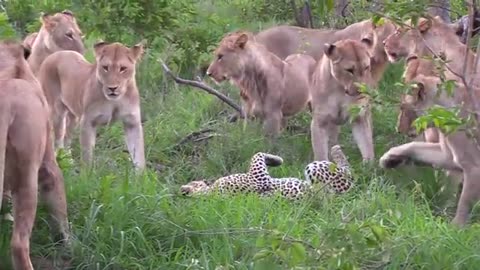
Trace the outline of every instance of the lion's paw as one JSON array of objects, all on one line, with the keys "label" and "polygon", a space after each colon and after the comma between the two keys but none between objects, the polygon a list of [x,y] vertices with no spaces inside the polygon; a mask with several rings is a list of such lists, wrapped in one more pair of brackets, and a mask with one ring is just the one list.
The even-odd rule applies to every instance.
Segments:
[{"label": "lion's paw", "polygon": [[404,163],[407,159],[407,157],[402,153],[401,148],[393,147],[395,148],[392,148],[388,151],[380,158],[379,162],[381,167],[384,168],[388,169],[397,167]]}]

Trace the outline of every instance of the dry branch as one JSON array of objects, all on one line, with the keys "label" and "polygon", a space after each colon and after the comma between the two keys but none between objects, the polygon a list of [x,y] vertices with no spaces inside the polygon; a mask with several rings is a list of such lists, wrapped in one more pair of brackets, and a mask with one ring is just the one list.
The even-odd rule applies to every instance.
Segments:
[{"label": "dry branch", "polygon": [[209,86],[201,82],[197,81],[189,80],[181,78],[173,74],[173,73],[164,62],[162,59],[157,60],[160,62],[165,72],[178,84],[180,84],[192,86],[203,90],[210,94],[215,96],[228,105],[237,111],[242,115],[243,115],[243,111],[241,107],[232,100],[223,94]]}]

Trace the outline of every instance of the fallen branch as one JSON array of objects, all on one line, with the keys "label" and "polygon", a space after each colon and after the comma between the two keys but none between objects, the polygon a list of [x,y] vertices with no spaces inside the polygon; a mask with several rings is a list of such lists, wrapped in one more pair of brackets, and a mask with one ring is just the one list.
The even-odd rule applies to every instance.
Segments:
[{"label": "fallen branch", "polygon": [[175,151],[179,149],[179,147],[180,147],[189,141],[197,142],[200,141],[208,139],[217,135],[213,134],[210,134],[203,137],[201,137],[201,136],[211,132],[213,132],[216,130],[209,128],[207,128],[202,130],[194,132],[191,133],[177,143],[173,148]]},{"label": "fallen branch", "polygon": [[189,80],[181,78],[173,74],[172,72],[164,62],[162,59],[157,60],[160,62],[165,72],[178,84],[182,84],[191,86],[202,89],[203,90],[210,94],[211,94],[215,96],[228,105],[237,111],[242,115],[243,115],[243,111],[241,107],[229,98],[228,97],[209,86],[201,82],[197,81]]}]

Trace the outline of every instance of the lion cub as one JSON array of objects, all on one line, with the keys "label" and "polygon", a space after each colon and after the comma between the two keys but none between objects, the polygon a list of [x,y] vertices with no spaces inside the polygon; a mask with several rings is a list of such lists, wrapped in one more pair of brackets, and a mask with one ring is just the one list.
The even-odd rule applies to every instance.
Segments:
[{"label": "lion cub", "polygon": [[376,44],[377,38],[375,32],[370,32],[360,41],[347,39],[338,41],[332,44],[328,43],[324,45],[325,54],[317,64],[312,77],[312,101],[313,115],[311,123],[311,129],[312,143],[315,160],[328,160],[328,152],[329,144],[337,144],[340,125],[347,121],[349,114],[349,106],[354,105],[367,105],[363,112],[353,121],[352,126],[353,136],[360,150],[364,160],[373,160],[374,156],[371,113],[368,104],[368,98],[360,94],[356,83],[364,83],[370,86],[374,83],[371,76],[371,53]]},{"label": "lion cub", "polygon": [[39,30],[38,34],[34,33],[26,37],[24,43],[28,47],[31,43],[31,54],[28,60],[28,62],[34,74],[37,74],[43,61],[50,55],[55,52],[63,50],[71,50],[83,54],[85,49],[82,39],[82,33],[76,21],[74,14],[68,10],[63,11],[52,15],[45,14],[40,19],[42,23],[41,29]]},{"label": "lion cub", "polygon": [[286,121],[286,117],[292,116],[303,110],[310,101],[310,85],[309,80],[315,61],[311,56],[300,54],[293,54],[282,60],[255,41],[251,33],[243,31],[237,31],[226,35],[221,41],[215,52],[215,58],[208,67],[207,74],[218,83],[229,80],[240,89],[244,112],[249,116],[257,117],[263,120],[263,125],[267,135],[275,136],[280,133],[282,126]]},{"label": "lion cub", "polygon": [[[24,49],[20,43],[12,41],[0,41],[0,48],[0,189],[0,195],[3,195],[3,190],[12,194],[13,202],[14,225],[12,235],[11,246],[14,269],[33,269],[29,256],[30,246],[29,242],[36,214],[38,190],[48,207],[54,232],[61,234],[62,240],[68,241],[68,228],[67,211],[63,181],[63,176],[56,162],[53,146],[50,142],[49,115],[49,107],[38,82],[31,71],[24,57]],[[0,200],[0,210],[2,201]]]},{"label": "lion cub", "polygon": [[[52,107],[52,112],[55,135],[55,148],[61,148],[65,147],[64,138],[66,129],[70,130],[77,124],[79,119],[81,128],[80,141],[82,152],[82,160],[87,163],[91,163],[96,137],[97,126],[106,125],[118,120],[123,122],[127,147],[135,166],[139,169],[143,169],[145,165],[143,132],[140,111],[140,98],[135,78],[136,64],[143,54],[143,44],[138,44],[130,48],[118,43],[99,42],[94,45],[95,63],[91,64],[79,53],[71,51],[62,51],[54,53],[45,60],[39,72],[39,79],[46,94],[49,103]],[[71,116],[70,125],[66,128],[66,119],[67,115]],[[69,140],[65,144],[70,145]]]}]

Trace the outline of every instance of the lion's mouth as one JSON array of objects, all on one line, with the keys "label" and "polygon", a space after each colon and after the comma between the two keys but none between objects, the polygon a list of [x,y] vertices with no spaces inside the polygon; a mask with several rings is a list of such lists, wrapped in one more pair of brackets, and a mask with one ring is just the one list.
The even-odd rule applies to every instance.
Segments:
[{"label": "lion's mouth", "polygon": [[387,52],[387,56],[388,56],[390,62],[397,62],[399,58],[398,54],[394,52]]}]

